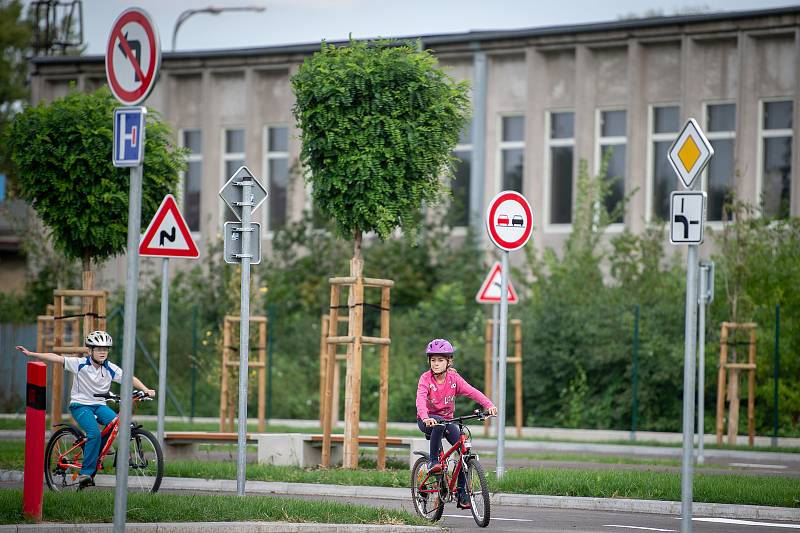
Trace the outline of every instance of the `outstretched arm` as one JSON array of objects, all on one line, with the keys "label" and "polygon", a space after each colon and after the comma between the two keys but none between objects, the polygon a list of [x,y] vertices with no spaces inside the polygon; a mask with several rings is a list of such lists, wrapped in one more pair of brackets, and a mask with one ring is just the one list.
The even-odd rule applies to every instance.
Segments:
[{"label": "outstretched arm", "polygon": [[157,391],[150,389],[143,384],[136,376],[133,376],[132,380],[134,387],[138,388],[148,394],[149,397],[154,397]]},{"label": "outstretched arm", "polygon": [[25,356],[32,357],[45,361],[55,363],[64,364],[64,357],[60,355],[53,353],[43,353],[33,352],[28,350],[23,346],[16,346],[16,349],[22,352]]}]

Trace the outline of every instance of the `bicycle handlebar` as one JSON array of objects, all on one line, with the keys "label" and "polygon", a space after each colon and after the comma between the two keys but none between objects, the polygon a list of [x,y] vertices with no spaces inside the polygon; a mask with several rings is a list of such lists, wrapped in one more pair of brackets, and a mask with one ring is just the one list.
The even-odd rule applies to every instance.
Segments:
[{"label": "bicycle handlebar", "polygon": [[439,421],[434,425],[444,425],[452,423],[462,423],[466,420],[475,419],[484,420],[489,417],[497,415],[490,415],[488,411],[483,411],[475,410],[474,414],[470,415],[466,415],[446,420]]},{"label": "bicycle handlebar", "polygon": [[[144,391],[134,390],[132,394],[132,399],[135,401],[146,401],[153,400]],[[94,394],[94,397],[103,398],[107,400],[119,402],[121,397],[109,391],[110,392],[104,393],[98,393]]]}]

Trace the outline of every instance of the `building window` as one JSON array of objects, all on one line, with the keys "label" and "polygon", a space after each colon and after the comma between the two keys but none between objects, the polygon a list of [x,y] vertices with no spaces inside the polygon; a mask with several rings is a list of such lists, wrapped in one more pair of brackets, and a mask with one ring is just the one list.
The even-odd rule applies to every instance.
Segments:
[{"label": "building window", "polygon": [[268,194],[266,215],[267,219],[266,226],[269,231],[275,231],[284,227],[287,221],[287,196],[289,180],[288,155],[288,127],[284,125],[267,125],[265,129],[265,166],[267,174]]},{"label": "building window", "polygon": [[574,150],[574,112],[551,112],[548,116],[548,131],[549,184],[550,192],[549,197],[550,213],[549,220],[551,224],[570,224],[572,219],[573,166]]},{"label": "building window", "polygon": [[502,190],[513,190],[522,193],[524,160],[524,116],[506,116],[501,118],[500,160],[502,181]]},{"label": "building window", "polygon": [[761,151],[760,174],[762,214],[767,217],[786,218],[790,215],[791,186],[792,130],[793,101],[781,101],[763,102],[761,126]]},{"label": "building window", "polygon": [[190,231],[195,232],[200,231],[202,174],[203,157],[202,152],[202,131],[198,129],[186,129],[181,132],[181,145],[189,150],[187,157],[187,170],[183,173],[182,186],[182,208],[184,216]]},{"label": "building window", "polygon": [[652,176],[652,216],[658,220],[668,220],[670,211],[670,194],[675,189],[677,177],[672,169],[667,157],[668,152],[680,128],[680,106],[653,106],[651,110],[650,124],[651,122],[652,164],[651,168]]},{"label": "building window", "polygon": [[[597,150],[598,164],[607,158],[607,165],[603,179],[607,182],[609,189],[604,201],[606,212],[610,214],[621,205],[624,198],[625,188],[626,151],[627,139],[627,114],[625,110],[600,110],[599,114],[598,129],[598,146]],[[623,213],[621,209],[611,222],[616,223],[623,223]]]},{"label": "building window", "polygon": [[734,180],[734,161],[736,118],[736,106],[733,102],[723,104],[707,104],[706,109],[706,136],[714,150],[714,155],[709,162],[706,175],[707,207],[707,221],[722,221],[725,207],[732,199]]},{"label": "building window", "polygon": [[[245,164],[245,129],[225,129],[223,132],[223,139],[222,178],[221,183],[223,184],[228,181],[239,168]],[[224,204],[224,221],[236,221],[238,220],[234,212]]]},{"label": "building window", "polygon": [[458,143],[453,153],[454,157],[459,160],[455,162],[454,177],[450,182],[452,195],[451,204],[446,214],[445,221],[450,227],[465,227],[469,225],[470,190],[470,183],[472,160],[472,149],[471,124],[469,123],[461,133]]}]

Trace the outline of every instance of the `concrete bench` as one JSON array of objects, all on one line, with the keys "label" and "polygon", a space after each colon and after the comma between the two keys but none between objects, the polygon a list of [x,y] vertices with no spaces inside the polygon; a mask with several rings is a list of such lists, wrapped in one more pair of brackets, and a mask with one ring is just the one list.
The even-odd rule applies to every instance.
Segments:
[{"label": "concrete bench", "polygon": [[[195,459],[198,449],[199,444],[203,443],[212,444],[237,444],[238,440],[238,433],[226,432],[206,432],[184,431],[172,431],[164,433],[164,454],[167,459],[178,460],[187,459],[185,460]],[[257,434],[246,433],[247,444],[256,443]]]},{"label": "concrete bench", "polygon": [[[259,434],[253,435],[258,443],[258,463],[263,464],[308,467],[316,466],[322,463],[322,447],[323,435],[319,434],[281,433],[283,434]],[[414,455],[413,451],[428,451],[430,443],[424,438],[398,437],[386,437],[386,448],[399,448],[408,450],[409,465],[412,466],[419,456]],[[342,465],[344,435],[331,435],[331,465]],[[378,436],[358,436],[359,446],[378,447]]]}]

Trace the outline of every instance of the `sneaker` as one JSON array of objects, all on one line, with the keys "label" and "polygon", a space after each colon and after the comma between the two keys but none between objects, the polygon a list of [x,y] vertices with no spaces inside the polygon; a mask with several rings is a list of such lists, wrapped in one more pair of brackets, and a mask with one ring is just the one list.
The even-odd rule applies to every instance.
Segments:
[{"label": "sneaker", "polygon": [[471,509],[471,505],[469,497],[465,492],[459,492],[457,504],[457,508],[462,509]]},{"label": "sneaker", "polygon": [[90,486],[94,486],[93,476],[88,475],[80,475],[78,479],[78,484],[79,490],[83,489]]},{"label": "sneaker", "polygon": [[429,463],[428,468],[429,475],[430,474],[437,474],[442,472],[442,467],[440,463]]}]

